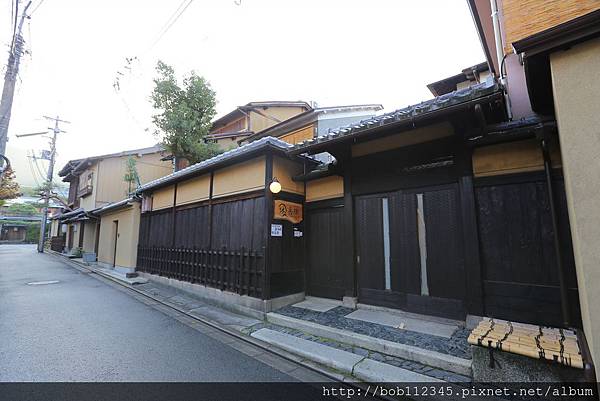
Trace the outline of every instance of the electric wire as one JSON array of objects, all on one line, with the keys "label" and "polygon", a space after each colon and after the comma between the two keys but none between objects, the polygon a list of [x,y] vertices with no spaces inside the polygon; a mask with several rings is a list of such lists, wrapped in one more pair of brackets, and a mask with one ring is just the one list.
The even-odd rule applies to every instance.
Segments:
[{"label": "electric wire", "polygon": [[44,2],[44,0],[40,0],[40,1],[32,11],[29,16],[31,17],[36,11]]},{"label": "electric wire", "polygon": [[[194,0],[183,0],[182,2],[176,10],[171,16],[159,34],[157,38],[150,47],[145,53],[149,52],[149,51],[155,47],[158,43],[166,34],[170,29],[177,21],[190,5]],[[184,3],[186,4],[181,8]]]}]

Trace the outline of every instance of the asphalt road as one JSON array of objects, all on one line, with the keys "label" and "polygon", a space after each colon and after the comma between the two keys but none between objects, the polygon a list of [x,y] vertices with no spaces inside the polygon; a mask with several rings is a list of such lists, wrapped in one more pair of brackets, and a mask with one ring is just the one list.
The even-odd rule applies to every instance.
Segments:
[{"label": "asphalt road", "polygon": [[[295,379],[138,301],[127,294],[69,266],[52,256],[37,253],[34,246],[22,245],[0,245],[0,381],[207,381],[218,382],[259,381],[295,381]],[[27,283],[58,280],[58,283],[33,285]]]}]

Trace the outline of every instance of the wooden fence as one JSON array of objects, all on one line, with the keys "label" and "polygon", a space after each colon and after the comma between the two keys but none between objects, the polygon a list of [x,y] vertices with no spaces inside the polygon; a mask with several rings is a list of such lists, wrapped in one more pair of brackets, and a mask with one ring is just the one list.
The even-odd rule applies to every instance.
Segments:
[{"label": "wooden fence", "polygon": [[50,249],[57,252],[63,252],[63,250],[65,246],[65,238],[62,236],[55,236],[57,237],[52,237],[50,240]]},{"label": "wooden fence", "polygon": [[229,250],[225,248],[214,250],[183,248],[147,247],[139,246],[138,251],[138,259],[137,270],[148,273],[204,285],[223,290],[258,298],[262,298],[263,292],[264,254],[243,248],[239,250]]}]

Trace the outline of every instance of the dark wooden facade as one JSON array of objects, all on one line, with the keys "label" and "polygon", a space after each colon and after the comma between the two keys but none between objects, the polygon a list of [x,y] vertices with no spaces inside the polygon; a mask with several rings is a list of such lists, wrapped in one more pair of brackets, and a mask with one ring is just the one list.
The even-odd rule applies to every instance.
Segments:
[{"label": "dark wooden facade", "polygon": [[[470,120],[466,117],[467,125],[453,120],[457,133],[446,138],[360,157],[351,157],[350,144],[340,144],[328,150],[339,160],[336,173],[344,177],[344,197],[307,207],[308,236],[307,241],[307,294],[335,298],[355,295],[358,302],[460,319],[470,314],[555,326],[581,326],[578,296],[564,185],[559,167],[550,171],[562,266],[566,286],[569,321],[565,324],[560,282],[561,269],[558,265],[549,189],[544,171],[538,171],[474,178],[472,167],[472,144],[467,141]],[[419,231],[424,229],[423,238],[419,241]]]},{"label": "dark wooden facade", "polygon": [[255,196],[221,203],[204,203],[144,213],[141,215],[137,270],[145,272],[192,282],[259,298],[264,297],[265,248],[265,196]]},{"label": "dark wooden facade", "polygon": [[[283,220],[273,220],[274,198],[303,204],[304,196],[283,191],[275,195],[269,191],[268,186],[273,177],[273,153],[265,152],[265,189],[225,197],[213,198],[213,187],[214,173],[211,174],[210,195],[208,200],[191,204],[142,213],[140,224],[137,270],[199,284],[261,299],[274,298],[305,291],[305,264],[304,221],[296,224]],[[271,236],[271,224],[282,224],[284,234],[280,237]],[[293,235],[297,231],[302,235]]]},{"label": "dark wooden facade", "polygon": [[[534,171],[477,178],[473,172],[473,150],[480,142],[470,140],[471,136],[481,137],[482,128],[471,111],[451,117],[452,132],[441,138],[353,157],[352,151],[355,141],[336,144],[328,149],[338,160],[332,173],[343,177],[344,193],[339,198],[306,203],[302,195],[283,191],[274,195],[267,188],[273,177],[273,153],[265,153],[265,188],[251,193],[215,199],[205,201],[142,214],[139,239],[138,270],[188,281],[262,299],[270,299],[305,291],[309,295],[332,298],[355,297],[358,302],[459,319],[471,314],[555,326],[580,325],[577,289],[563,181],[559,168]],[[304,204],[304,220],[296,224],[283,220],[275,220],[273,210],[276,199]],[[282,224],[282,236],[271,236],[271,224]],[[566,325],[564,308],[566,304],[572,317]],[[382,135],[395,135],[403,131],[390,130]],[[561,253],[561,263],[557,263],[556,256]],[[551,177],[552,194],[547,186]]]},{"label": "dark wooden facade", "polygon": [[[518,316],[525,321],[561,326],[559,276],[554,247],[554,235],[549,204],[549,193],[543,175],[537,172],[518,175],[478,179],[475,183],[476,206],[480,244],[481,267],[485,310],[487,314],[505,319]],[[554,179],[554,193],[558,208],[560,242],[564,247],[563,256],[569,300],[570,315],[574,317],[573,324],[580,325],[580,315],[574,262],[563,179],[559,176]]]}]

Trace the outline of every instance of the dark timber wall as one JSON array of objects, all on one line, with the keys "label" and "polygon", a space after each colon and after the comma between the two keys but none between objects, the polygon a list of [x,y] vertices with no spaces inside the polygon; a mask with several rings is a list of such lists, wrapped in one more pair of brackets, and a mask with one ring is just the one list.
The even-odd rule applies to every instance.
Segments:
[{"label": "dark timber wall", "polygon": [[344,221],[344,207],[343,198],[309,203],[306,207],[306,231],[307,253],[306,257],[307,267],[307,292],[310,295],[341,300],[346,293],[348,283],[348,277],[352,272],[352,256],[348,249],[351,244],[347,244]]},{"label": "dark timber wall", "polygon": [[[558,270],[555,255],[552,224],[547,187],[541,172],[517,175],[482,178],[476,180],[475,189],[478,218],[485,313],[493,317],[518,320],[540,324],[562,326]],[[572,316],[577,319],[572,324],[581,326],[576,279],[563,179],[559,177],[554,180],[559,222],[559,236],[563,249],[563,264],[567,274],[567,283]]]},{"label": "dark timber wall", "polygon": [[167,209],[155,212],[143,213],[141,217],[137,270],[188,281],[259,298],[263,297],[265,237],[265,199],[261,196],[208,205],[204,204]]}]

